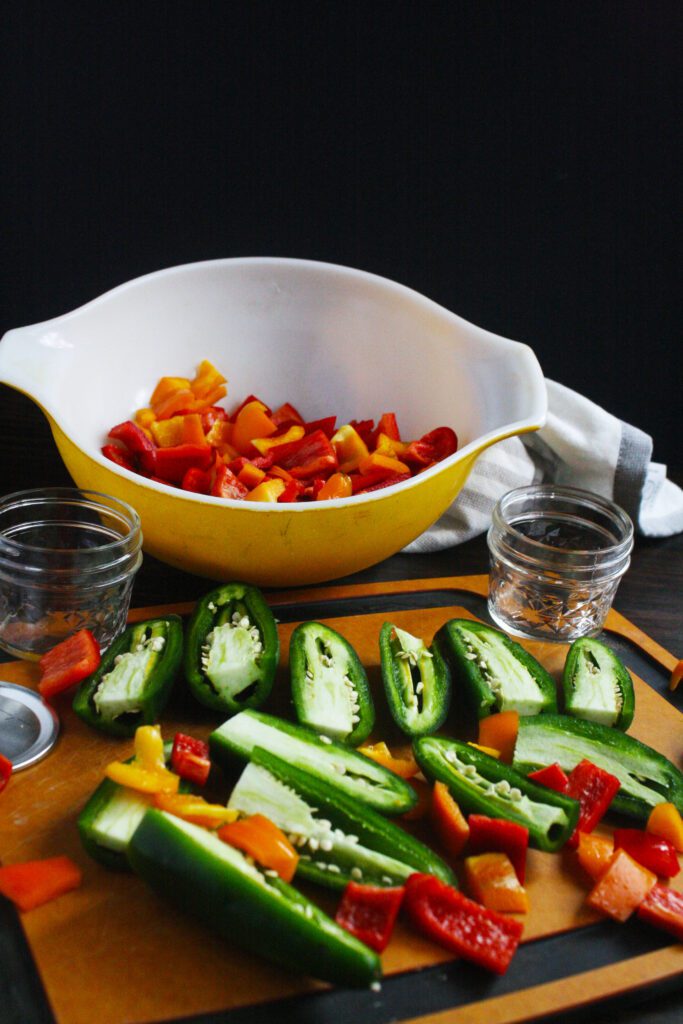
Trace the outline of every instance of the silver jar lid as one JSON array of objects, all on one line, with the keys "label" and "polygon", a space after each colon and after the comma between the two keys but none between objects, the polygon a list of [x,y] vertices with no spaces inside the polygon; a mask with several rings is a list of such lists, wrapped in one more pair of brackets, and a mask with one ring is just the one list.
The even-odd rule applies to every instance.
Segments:
[{"label": "silver jar lid", "polygon": [[57,739],[59,731],[59,718],[51,706],[36,692],[25,687],[0,680],[0,752],[11,761],[14,771],[30,766],[45,756],[53,747]]}]

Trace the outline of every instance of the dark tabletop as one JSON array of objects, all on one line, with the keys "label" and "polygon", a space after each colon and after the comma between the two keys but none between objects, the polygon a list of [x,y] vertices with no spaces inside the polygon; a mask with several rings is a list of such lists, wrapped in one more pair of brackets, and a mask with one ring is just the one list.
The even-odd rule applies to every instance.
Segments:
[{"label": "dark tabletop", "polygon": [[[683,539],[682,535],[655,540],[637,537],[630,568],[620,586],[615,602],[615,608],[676,656],[683,656]],[[36,486],[67,485],[72,482],[61,463],[46,422],[38,409],[26,398],[0,385],[0,468],[4,493]],[[375,566],[336,582],[353,583],[480,574],[488,570],[485,538],[481,537],[462,545],[439,553],[424,555],[397,555]],[[147,555],[135,583],[133,603],[138,606],[193,599],[207,591],[207,581],[168,567]],[[681,989],[668,989],[655,992],[654,997],[640,996],[625,1006],[605,1008],[590,1015],[592,1021],[613,1020],[617,1011],[620,1021],[674,1024],[680,1020]],[[5,937],[0,936],[0,1020],[6,1024],[30,1024],[32,1019],[48,1021],[50,1016],[26,1018],[16,975],[12,981],[3,976],[2,962],[7,963],[8,944],[16,934],[5,927]],[[327,1010],[308,1007],[305,1018],[317,1023],[331,1019]],[[334,1016],[343,1019],[364,1009],[356,1003],[353,1008],[334,1007]],[[678,483],[683,483],[683,471],[670,471],[669,475]],[[683,702],[682,687],[673,700],[679,708]],[[12,1006],[20,1007],[14,1017]]]}]

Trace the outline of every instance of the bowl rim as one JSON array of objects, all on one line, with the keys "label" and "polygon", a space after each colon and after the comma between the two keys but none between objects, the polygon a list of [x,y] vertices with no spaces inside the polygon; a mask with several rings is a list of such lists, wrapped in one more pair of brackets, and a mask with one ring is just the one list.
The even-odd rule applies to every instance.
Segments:
[{"label": "bowl rim", "polygon": [[[547,396],[542,371],[534,351],[528,344],[504,337],[472,323],[415,289],[373,272],[336,263],[305,258],[272,256],[240,256],[208,259],[186,262],[139,275],[111,288],[76,308],[42,323],[30,325],[17,330],[34,330],[48,324],[65,323],[108,301],[114,297],[158,279],[219,267],[256,265],[278,267],[292,267],[354,278],[376,285],[452,322],[482,335],[489,344],[507,349],[514,346],[531,371],[530,384],[531,413],[525,418],[508,423],[479,436],[446,458],[407,480],[371,492],[317,502],[249,502],[184,491],[180,488],[156,482],[117,465],[97,451],[87,451],[69,433],[61,432],[81,453],[109,471],[140,486],[166,496],[170,495],[194,503],[266,513],[310,514],[323,508],[335,508],[382,500],[390,495],[416,487],[451,466],[476,455],[491,445],[506,438],[539,429],[544,425],[547,413]],[[46,412],[62,431],[57,414],[46,407]]]}]

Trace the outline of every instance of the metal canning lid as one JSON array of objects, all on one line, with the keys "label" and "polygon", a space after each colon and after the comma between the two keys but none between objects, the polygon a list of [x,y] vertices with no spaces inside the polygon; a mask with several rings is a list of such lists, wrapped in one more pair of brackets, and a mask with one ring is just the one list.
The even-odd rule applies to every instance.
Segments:
[{"label": "metal canning lid", "polygon": [[11,761],[14,771],[30,766],[48,754],[56,742],[59,732],[59,719],[52,707],[36,692],[25,687],[0,680],[0,752]]}]

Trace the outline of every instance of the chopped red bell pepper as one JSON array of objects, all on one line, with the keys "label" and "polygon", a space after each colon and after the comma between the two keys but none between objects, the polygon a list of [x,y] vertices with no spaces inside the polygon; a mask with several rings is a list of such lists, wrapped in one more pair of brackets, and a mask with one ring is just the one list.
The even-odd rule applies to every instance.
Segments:
[{"label": "chopped red bell pepper", "polygon": [[591,832],[606,813],[614,797],[621,785],[618,778],[587,760],[583,760],[577,764],[568,777],[567,795],[579,800],[580,808],[578,821],[575,831],[566,844],[568,848],[575,848],[578,844],[580,831]]},{"label": "chopped red bell pepper", "polygon": [[311,434],[305,436],[299,440],[278,446],[276,451],[278,465],[287,470],[297,479],[309,479],[316,476],[328,475],[339,467],[336,452],[330,441],[322,430],[318,429]]},{"label": "chopped red bell pepper", "polygon": [[286,482],[284,491],[278,497],[278,503],[287,503],[296,502],[305,490],[305,488],[302,482],[293,478]]},{"label": "chopped red bell pepper", "polygon": [[12,762],[10,760],[0,753],[0,792],[5,789],[9,781],[13,768]]},{"label": "chopped red bell pepper", "polygon": [[213,406],[201,412],[201,422],[205,434],[209,433],[213,425],[218,421],[223,421],[227,422],[229,418],[226,410],[219,406]]},{"label": "chopped red bell pepper", "polygon": [[524,885],[529,833],[526,827],[518,823],[503,819],[494,819],[480,814],[469,814],[468,821],[470,832],[467,846],[468,853],[475,854],[491,852],[499,852],[506,853],[513,865],[520,883]]},{"label": "chopped red bell pepper", "polygon": [[560,763],[556,762],[529,774],[528,778],[533,781],[543,785],[558,792],[565,793],[567,790],[569,779],[559,764]]},{"label": "chopped red bell pepper", "polygon": [[82,629],[68,637],[46,652],[39,661],[41,676],[38,686],[39,691],[43,697],[49,698],[65,690],[89,676],[98,668],[101,660],[100,648],[93,634],[87,629]]},{"label": "chopped red bell pepper", "polygon": [[329,440],[335,434],[337,416],[331,416],[304,423],[305,435],[314,433],[318,430],[322,430]]},{"label": "chopped red bell pepper", "polygon": [[205,470],[200,469],[196,467],[190,467],[186,472],[182,480],[181,487],[185,490],[206,495],[210,494],[213,480],[213,472],[212,468]]},{"label": "chopped red bell pepper", "polygon": [[68,856],[57,856],[50,858],[23,862],[0,867],[0,892],[18,906],[21,911],[29,911],[79,886],[82,879],[82,871]]},{"label": "chopped red bell pepper", "polygon": [[214,450],[208,445],[186,444],[181,444],[173,446],[153,449],[145,452],[141,455],[141,465],[145,470],[166,482],[181,484],[188,469],[195,468],[207,470],[214,462]]},{"label": "chopped red bell pepper", "polygon": [[175,734],[171,757],[171,769],[182,778],[201,786],[205,784],[209,775],[211,766],[208,743],[183,733],[179,732]]},{"label": "chopped red bell pepper", "polygon": [[626,850],[634,860],[659,876],[669,878],[676,876],[680,869],[677,853],[673,845],[666,839],[636,828],[617,828],[614,832],[614,847]]},{"label": "chopped red bell pepper", "polygon": [[212,496],[235,499],[243,499],[248,492],[248,488],[233,474],[225,463],[221,462],[217,467],[212,487],[210,492]]},{"label": "chopped red bell pepper", "polygon": [[354,428],[369,449],[374,448],[375,434],[375,425],[373,419],[366,419],[362,420],[350,420],[348,424]]},{"label": "chopped red bell pepper", "polygon": [[132,454],[126,449],[114,444],[108,444],[101,447],[101,453],[107,458],[123,468],[135,471],[136,467],[136,463]]},{"label": "chopped red bell pepper", "polygon": [[286,402],[272,413],[270,417],[279,429],[293,425],[303,425],[304,421],[297,409],[290,402]]},{"label": "chopped red bell pepper", "polygon": [[452,952],[497,974],[503,974],[507,969],[520,941],[523,930],[521,922],[485,908],[460,892],[431,875],[416,873],[409,877],[405,885],[404,907],[414,925],[430,938]]},{"label": "chopped red bell pepper", "polygon": [[156,447],[153,442],[143,430],[135,423],[129,420],[113,427],[109,432],[109,437],[119,440],[133,455],[142,455],[146,453],[154,451]]},{"label": "chopped red bell pepper", "polygon": [[396,441],[400,441],[401,439],[396,417],[395,413],[392,412],[388,413],[383,413],[379,420],[377,427],[374,432],[373,443],[375,447],[380,434],[384,434],[392,440]]},{"label": "chopped red bell pepper", "polygon": [[352,478],[352,488],[354,494],[363,494],[386,488],[409,479],[411,475],[409,472],[388,477],[384,476],[380,470],[379,472],[367,474],[354,474]]},{"label": "chopped red bell pepper", "polygon": [[648,923],[671,933],[678,941],[683,942],[683,893],[677,891],[657,882],[650,890],[646,897],[640,904],[637,910],[638,917]]},{"label": "chopped red bell pepper", "polygon": [[350,880],[346,887],[335,917],[336,923],[358,939],[378,952],[382,952],[388,945],[404,895],[404,887],[383,887],[359,884]]},{"label": "chopped red bell pepper", "polygon": [[419,440],[412,441],[401,454],[402,461],[425,467],[434,462],[440,461],[457,451],[457,436],[451,428],[443,426],[435,429],[422,436]]}]

